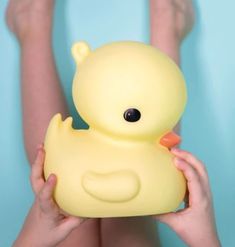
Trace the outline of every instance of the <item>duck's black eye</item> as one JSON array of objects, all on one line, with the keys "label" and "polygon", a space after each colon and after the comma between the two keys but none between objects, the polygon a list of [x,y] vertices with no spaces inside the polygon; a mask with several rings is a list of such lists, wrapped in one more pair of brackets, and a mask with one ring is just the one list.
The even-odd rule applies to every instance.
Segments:
[{"label": "duck's black eye", "polygon": [[123,113],[125,114],[123,115],[125,120],[129,122],[134,122],[138,121],[141,117],[141,115],[140,111],[134,108],[131,108],[127,110]]}]

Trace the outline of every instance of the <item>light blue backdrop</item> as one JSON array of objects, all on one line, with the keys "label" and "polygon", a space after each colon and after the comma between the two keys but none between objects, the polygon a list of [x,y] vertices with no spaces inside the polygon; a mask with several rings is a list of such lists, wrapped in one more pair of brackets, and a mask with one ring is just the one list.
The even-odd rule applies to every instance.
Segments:
[{"label": "light blue backdrop", "polygon": [[[235,81],[234,77],[235,67],[234,57],[235,53],[234,43],[235,45],[234,16],[235,4],[234,0],[220,1],[210,1],[198,0],[195,4],[197,15],[197,21],[194,30],[187,39],[182,50],[182,66],[187,80],[189,95],[189,102],[182,122],[183,147],[200,157],[206,164],[209,173],[213,194],[219,234],[224,247],[233,247],[235,232],[235,156],[234,147],[235,133],[234,129],[235,123]],[[20,99],[19,76],[19,48],[15,39],[8,31],[4,22],[4,14],[7,0],[0,0],[0,128],[0,163],[1,167],[0,176],[0,247],[9,247],[16,236],[23,222],[25,216],[32,202],[33,198],[29,182],[29,170],[23,146]],[[110,41],[123,40],[136,40],[148,42],[149,38],[148,23],[148,0],[76,0],[57,0],[55,20],[54,47],[58,66],[67,97],[70,98],[71,84],[73,73],[73,63],[70,53],[70,46],[74,41],[83,39],[88,41],[93,48]],[[166,226],[160,225],[160,235],[163,246],[172,247],[184,246],[174,233]],[[71,100],[70,101],[71,108],[74,113]]]}]

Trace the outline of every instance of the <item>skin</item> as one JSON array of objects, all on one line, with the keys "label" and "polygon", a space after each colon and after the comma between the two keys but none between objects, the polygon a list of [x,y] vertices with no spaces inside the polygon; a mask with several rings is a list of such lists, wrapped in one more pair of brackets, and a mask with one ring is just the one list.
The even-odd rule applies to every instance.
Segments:
[{"label": "skin", "polygon": [[191,30],[193,26],[194,22],[194,14],[193,5],[191,0],[150,0],[150,27],[151,31],[150,36],[150,43],[161,50],[169,56],[174,60],[176,64],[180,65],[180,47],[184,39]]},{"label": "skin", "polygon": [[69,115],[66,102],[60,83],[59,77],[57,73],[51,45],[52,22],[54,5],[54,0],[23,0],[19,1],[15,0],[10,0],[8,6],[6,16],[7,23],[10,29],[15,35],[19,41],[21,52],[21,85],[23,116],[24,138],[26,150],[30,164],[33,164],[36,154],[36,147],[43,142],[47,126],[52,116],[57,112],[61,112],[62,116],[65,117]]},{"label": "skin", "polygon": [[[59,111],[64,118],[69,115],[68,110],[57,72],[51,46],[52,21],[54,5],[54,0],[10,0],[6,15],[8,26],[18,39],[21,50],[21,82],[23,115],[24,137],[25,145],[29,161],[32,166],[31,182],[35,195],[35,201],[30,211],[20,234],[13,246],[57,246],[62,247],[71,246],[84,246],[88,247],[103,246],[132,246],[139,247],[158,246],[155,224],[153,217],[140,217],[109,219],[90,219],[83,222],[82,219],[69,216],[60,211],[52,198],[52,193],[57,179],[53,174],[45,183],[42,174],[44,155],[43,147],[39,147],[37,158],[34,163],[34,158],[37,152],[36,148],[38,144],[43,142],[47,126],[52,116]],[[151,44],[159,48],[179,64],[179,51],[182,40],[191,29],[193,23],[192,6],[191,2],[187,0],[150,0],[151,22]],[[184,239],[183,233],[177,230],[176,224],[167,222],[166,215],[159,218],[159,220],[167,223]],[[45,239],[39,237],[38,231],[42,233]]]},{"label": "skin", "polygon": [[215,221],[212,200],[212,194],[211,194],[208,176],[206,169],[202,162],[200,161],[190,153],[176,148],[174,148],[170,151],[175,155],[174,162],[178,169],[183,172],[187,182],[188,194],[185,200],[185,208],[175,212],[154,216],[154,218],[170,226],[189,247],[207,246],[220,247],[221,245],[217,234]]},{"label": "skin", "polygon": [[[24,139],[26,151],[30,164],[33,164],[37,152],[36,148],[38,144],[43,142],[47,126],[53,115],[60,111],[64,118],[69,115],[67,106],[55,65],[51,44],[52,23],[54,4],[54,0],[10,0],[8,6],[6,17],[7,23],[10,29],[15,35],[19,41],[21,52],[21,86],[23,114]],[[80,245],[86,247],[95,247],[100,245],[100,219],[94,219],[89,221],[89,224],[82,224],[79,228],[75,228],[72,232],[68,232],[68,237],[57,246],[61,247],[68,247]],[[19,238],[27,237],[27,231],[23,231]],[[32,213],[36,212],[33,209]],[[38,241],[40,240],[38,234]]]},{"label": "skin", "polygon": [[[189,153],[179,149],[174,148],[170,151],[175,155],[174,163],[178,169],[182,171],[186,179],[188,187],[188,196],[186,200],[186,207],[176,212],[153,216],[153,218],[170,226],[188,246],[192,247],[203,246],[221,247],[220,242],[217,234],[213,210],[212,199],[207,172],[202,162]],[[33,190],[35,194],[35,201],[26,219],[23,227],[17,239],[12,247],[30,246],[41,247],[53,247],[64,241],[74,229],[91,224],[91,219],[84,219],[67,215],[59,209],[53,199],[53,193],[56,183],[56,176],[51,174],[48,179],[44,182],[43,169],[45,154],[43,146],[39,146],[36,159],[32,166],[31,175],[31,182]],[[125,233],[127,229],[128,225],[123,230],[124,239],[127,239],[127,245],[133,236]],[[122,239],[115,239],[114,237],[113,241],[118,241],[118,246],[123,246],[120,242],[124,243]],[[83,243],[74,242],[74,243],[69,242],[74,246],[83,246]],[[139,241],[137,246],[143,246],[146,241],[144,238],[143,241]],[[45,238],[38,238],[39,235]]]},{"label": "skin", "polygon": [[[13,245],[13,247],[29,246],[42,247],[47,247],[60,246],[73,230],[77,228],[89,226],[91,219],[84,219],[67,215],[61,211],[53,199],[53,193],[56,183],[56,176],[52,173],[45,182],[43,175],[43,168],[45,156],[45,152],[41,144],[38,149],[36,160],[33,162],[31,172],[31,183],[35,196],[35,200],[29,212],[22,229],[17,239]],[[119,241],[119,246],[123,246],[120,242],[124,243],[124,239],[127,241],[126,244],[130,244],[129,240],[132,240],[132,234],[128,234],[127,228],[129,224],[126,224],[123,230],[124,238],[120,240]],[[81,239],[80,243],[76,241],[75,243],[70,242],[71,246],[85,246]],[[144,246],[146,242],[145,236],[142,240],[140,239],[136,246]],[[117,221],[117,225],[122,224]],[[43,237],[38,238],[38,236],[45,236]],[[143,219],[143,224],[145,223]]]},{"label": "skin", "polygon": [[26,219],[23,227],[19,236],[13,245],[15,247],[20,246],[24,246],[47,247],[56,246],[65,239],[68,235],[72,231],[83,223],[84,219],[67,215],[63,213],[52,199],[53,193],[56,183],[56,175],[51,174],[46,182],[43,177],[43,168],[45,153],[41,145],[38,149],[38,153],[35,161],[32,165],[31,174],[31,180],[32,188],[34,192],[35,196],[35,200],[30,210]]},{"label": "skin", "polygon": [[[193,27],[194,23],[194,14],[193,5],[191,0],[150,0],[150,43],[165,53],[174,60],[174,62],[180,67],[180,47],[184,39],[190,32]],[[174,129],[175,133],[180,133],[180,123],[178,123]]]}]

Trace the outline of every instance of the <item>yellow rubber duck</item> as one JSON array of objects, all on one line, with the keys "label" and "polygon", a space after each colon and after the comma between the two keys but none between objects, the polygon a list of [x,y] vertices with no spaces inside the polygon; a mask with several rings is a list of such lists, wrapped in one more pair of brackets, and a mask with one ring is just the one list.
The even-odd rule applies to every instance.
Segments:
[{"label": "yellow rubber duck", "polygon": [[172,128],[176,125],[184,109],[187,97],[184,79],[179,69],[172,60],[155,48],[138,42],[116,42],[105,45],[93,51],[86,42],[78,42],[72,48],[72,53],[76,62],[77,68],[73,84],[73,99],[76,107],[81,116],[89,126],[89,130],[76,130],[72,128],[72,117],[62,121],[60,114],[55,115],[49,125],[45,141],[46,158],[44,171],[46,179],[51,173],[57,174],[57,183],[54,195],[56,201],[63,210],[72,215],[87,217],[113,217],[147,215],[165,213],[176,209],[184,198],[186,185],[184,177],[174,166],[172,156],[168,149],[177,138],[171,133]]}]

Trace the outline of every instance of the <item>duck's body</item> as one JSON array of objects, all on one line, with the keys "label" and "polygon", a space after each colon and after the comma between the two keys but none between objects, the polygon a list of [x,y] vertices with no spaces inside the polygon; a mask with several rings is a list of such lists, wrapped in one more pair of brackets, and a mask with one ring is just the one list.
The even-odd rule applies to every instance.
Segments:
[{"label": "duck's body", "polygon": [[[56,115],[51,122],[49,129],[50,133],[46,138],[45,147],[47,151],[46,163],[52,165],[46,166],[45,173],[46,177],[53,172],[58,178],[58,182],[55,194],[57,201],[62,209],[75,215],[94,217],[111,217],[137,215],[151,215],[173,210],[180,204],[185,192],[185,181],[181,173],[177,171],[172,162],[172,156],[167,149],[156,142],[117,140],[93,130],[74,130],[71,126],[71,118],[62,123],[60,115]],[[50,142],[57,143],[55,147]]]},{"label": "duck's body", "polygon": [[[45,178],[52,172],[57,176],[57,183],[55,193],[55,199],[61,208],[70,214],[87,217],[102,217],[131,216],[164,213],[175,210],[183,199],[185,192],[185,182],[183,176],[174,166],[171,154],[167,148],[160,145],[160,139],[176,125],[184,109],[186,101],[186,90],[183,76],[177,66],[165,55],[153,47],[137,42],[115,42],[92,51],[86,43],[82,42],[73,45],[72,52],[77,64],[77,68],[73,84],[73,97],[74,103],[80,115],[89,126],[89,130],[75,130],[71,128],[72,117],[63,122],[58,114],[53,118],[48,129],[45,144],[46,153],[45,168]],[[169,144],[167,135],[163,143]]]}]

